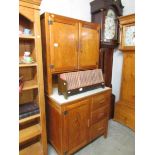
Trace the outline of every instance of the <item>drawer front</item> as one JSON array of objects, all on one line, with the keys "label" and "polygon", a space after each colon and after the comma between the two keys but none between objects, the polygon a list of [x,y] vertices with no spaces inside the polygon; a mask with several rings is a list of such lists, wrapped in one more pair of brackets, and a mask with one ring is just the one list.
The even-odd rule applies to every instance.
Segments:
[{"label": "drawer front", "polygon": [[92,102],[91,110],[95,110],[99,108],[107,105],[108,103],[108,96],[109,96],[106,92],[105,94],[101,94],[94,96],[93,95]]},{"label": "drawer front", "polygon": [[103,106],[105,107],[102,107],[91,113],[91,120],[92,124],[93,124],[99,121],[100,120],[105,118],[108,117],[108,106]]},{"label": "drawer front", "polygon": [[107,121],[108,120],[104,119],[95,124],[91,126],[90,133],[90,139],[92,140],[103,134],[104,134],[104,133],[106,129]]}]

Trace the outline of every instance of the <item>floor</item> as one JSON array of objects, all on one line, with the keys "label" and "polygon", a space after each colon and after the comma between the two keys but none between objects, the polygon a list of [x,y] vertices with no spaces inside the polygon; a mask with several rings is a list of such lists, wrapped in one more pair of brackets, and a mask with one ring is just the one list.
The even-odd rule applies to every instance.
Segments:
[{"label": "floor", "polygon": [[[85,147],[74,154],[75,155],[134,155],[135,153],[135,136],[133,131],[126,127],[112,120],[110,120],[109,123],[109,131],[108,136],[105,140],[103,136],[102,136],[91,143]],[[52,147],[51,145],[48,145],[48,155],[58,155]]]}]

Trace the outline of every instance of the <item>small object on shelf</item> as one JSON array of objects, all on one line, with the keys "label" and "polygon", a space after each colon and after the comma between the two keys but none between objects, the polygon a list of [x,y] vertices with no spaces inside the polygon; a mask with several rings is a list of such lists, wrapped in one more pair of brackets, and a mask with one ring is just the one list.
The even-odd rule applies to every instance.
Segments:
[{"label": "small object on shelf", "polygon": [[23,59],[19,59],[19,64],[28,64],[36,62],[32,59],[34,58],[29,59],[32,61],[26,61]]},{"label": "small object on shelf", "polygon": [[30,56],[30,51],[25,51],[24,54],[23,59],[27,62],[29,62],[30,58],[29,60]]},{"label": "small object on shelf", "polygon": [[33,63],[34,61],[32,57],[30,57],[30,51],[26,51],[25,50],[24,55],[23,57],[20,57],[19,61],[20,65],[22,63]]},{"label": "small object on shelf", "polygon": [[100,87],[103,87],[104,89],[104,81],[101,69],[93,69],[95,70],[90,70],[74,72],[60,74],[59,77],[58,86],[58,90],[59,94],[63,94],[67,100],[67,98],[70,94],[71,95],[83,92],[88,90],[93,89]]},{"label": "small object on shelf", "polygon": [[26,35],[30,35],[31,34],[31,30],[27,28],[25,28],[23,33]]},{"label": "small object on shelf", "polygon": [[38,104],[37,104],[33,102],[29,102],[31,103],[27,103],[20,105],[19,110],[19,119],[26,118],[26,117],[34,115],[39,113],[40,111],[39,112],[39,108]]},{"label": "small object on shelf", "polygon": [[24,87],[23,76],[20,76],[19,79],[19,93],[23,92],[22,91],[23,85]]}]

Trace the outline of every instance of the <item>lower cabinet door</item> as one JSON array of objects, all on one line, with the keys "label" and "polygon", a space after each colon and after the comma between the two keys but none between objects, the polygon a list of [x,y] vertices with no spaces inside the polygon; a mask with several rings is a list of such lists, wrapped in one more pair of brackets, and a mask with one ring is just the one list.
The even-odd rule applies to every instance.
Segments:
[{"label": "lower cabinet door", "polygon": [[89,133],[89,100],[83,100],[83,101],[75,103],[75,105],[79,105],[77,106],[69,107],[69,110],[67,110],[67,113],[65,117],[65,123],[64,121],[66,128],[66,132],[67,142],[68,146],[67,153],[72,153],[76,150],[80,148],[86,144],[88,143]]}]

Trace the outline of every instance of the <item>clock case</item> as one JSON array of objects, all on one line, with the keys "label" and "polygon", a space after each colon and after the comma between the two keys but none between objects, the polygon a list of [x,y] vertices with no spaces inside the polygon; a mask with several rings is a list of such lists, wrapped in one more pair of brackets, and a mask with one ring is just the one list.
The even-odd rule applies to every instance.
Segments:
[{"label": "clock case", "polygon": [[[120,0],[96,0],[90,3],[91,7],[91,12],[92,22],[99,23],[101,25],[100,36],[101,47],[108,47],[113,48],[111,47],[115,48],[118,45],[119,41],[118,42],[119,38],[119,27],[118,18],[116,17],[122,16],[123,8],[124,8]],[[116,30],[115,37],[112,39],[104,41],[104,30],[105,20],[107,13],[109,9],[111,9],[115,12],[116,16],[115,22],[116,26]]]},{"label": "clock case", "polygon": [[[104,77],[105,82],[105,86],[111,87],[112,88],[111,80],[112,78],[112,72],[113,60],[113,56],[114,48],[116,48],[119,44],[119,22],[118,17],[122,16],[124,6],[122,5],[121,0],[95,0],[90,3],[91,9],[91,18],[92,22],[100,24],[101,27],[100,32],[100,45],[99,62],[99,66],[102,70]],[[116,21],[116,31],[115,36],[113,39],[104,41],[104,28],[105,20],[107,13],[109,9],[111,9],[115,12],[116,18],[115,23]],[[114,107],[115,97],[116,96],[112,95],[111,110],[111,118],[113,118],[114,111]]]}]

